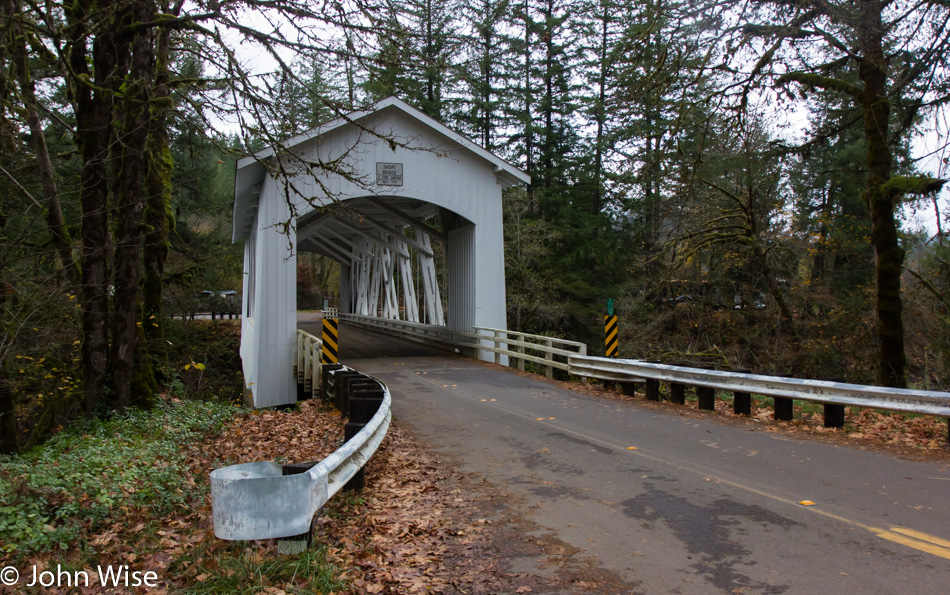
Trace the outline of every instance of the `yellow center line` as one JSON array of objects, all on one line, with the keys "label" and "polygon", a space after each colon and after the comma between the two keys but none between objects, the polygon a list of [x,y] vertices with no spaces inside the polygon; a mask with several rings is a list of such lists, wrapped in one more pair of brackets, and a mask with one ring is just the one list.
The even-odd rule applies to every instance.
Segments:
[{"label": "yellow center line", "polygon": [[[787,498],[732,480],[716,477],[716,481],[747,492],[829,518],[850,526],[861,528],[883,539],[942,558],[950,560],[950,541],[917,530],[900,527],[892,527],[888,529],[879,528],[825,511],[816,506],[803,507],[795,500]],[[571,429],[563,424],[554,422],[549,425],[564,432],[619,451],[623,451],[659,463],[676,467],[704,477],[711,477],[707,473],[661,457],[645,453],[642,449],[629,450],[627,446]],[[544,419],[512,409],[498,403],[497,408],[527,420],[536,421]],[[480,397],[462,390],[456,393],[479,401]],[[427,378],[434,386],[439,384]]]},{"label": "yellow center line", "polygon": [[916,539],[922,541],[926,541],[934,545],[950,550],[950,541],[908,528],[892,527],[890,531],[895,533],[899,533]]},{"label": "yellow center line", "polygon": [[870,528],[870,530],[879,537],[932,555],[950,560],[950,542],[928,534],[913,530],[897,527],[893,527],[889,530]]}]

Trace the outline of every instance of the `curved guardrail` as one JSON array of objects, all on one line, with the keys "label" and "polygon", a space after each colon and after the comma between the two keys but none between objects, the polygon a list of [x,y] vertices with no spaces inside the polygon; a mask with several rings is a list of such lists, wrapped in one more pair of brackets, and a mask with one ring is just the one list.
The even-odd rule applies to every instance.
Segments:
[{"label": "curved guardrail", "polygon": [[[337,450],[303,473],[288,475],[286,467],[271,461],[237,464],[212,471],[210,477],[214,533],[219,539],[234,540],[250,540],[297,536],[309,532],[312,519],[322,506],[356,476],[377,449],[386,435],[391,422],[391,394],[384,383],[360,374],[345,366],[338,366],[324,376],[353,373],[378,384],[383,396],[377,410],[361,429]],[[344,386],[335,386],[335,392],[346,390]],[[333,396],[324,391],[324,399]]]}]

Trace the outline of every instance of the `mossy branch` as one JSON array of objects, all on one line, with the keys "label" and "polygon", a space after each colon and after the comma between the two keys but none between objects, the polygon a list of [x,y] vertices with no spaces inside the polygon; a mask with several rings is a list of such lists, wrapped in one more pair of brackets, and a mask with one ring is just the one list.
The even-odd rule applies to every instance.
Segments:
[{"label": "mossy branch", "polygon": [[855,98],[860,98],[863,90],[859,87],[851,84],[839,79],[818,74],[801,72],[790,72],[778,78],[776,83],[782,85],[792,82],[796,82],[806,87],[830,90],[845,94]]},{"label": "mossy branch", "polygon": [[908,194],[918,196],[933,193],[940,191],[947,180],[941,179],[918,176],[895,176],[883,184],[880,189],[883,196],[888,198],[893,201],[897,201],[903,196]]},{"label": "mossy branch", "polygon": [[904,269],[908,271],[920,284],[937,298],[942,303],[947,307],[950,308],[950,297],[945,296],[945,293],[936,288],[933,284],[926,279],[918,272],[904,265]]}]

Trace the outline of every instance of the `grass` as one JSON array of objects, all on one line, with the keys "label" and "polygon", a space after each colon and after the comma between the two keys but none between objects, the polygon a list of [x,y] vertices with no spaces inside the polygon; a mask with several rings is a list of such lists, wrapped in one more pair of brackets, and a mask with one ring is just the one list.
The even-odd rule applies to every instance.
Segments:
[{"label": "grass", "polygon": [[[209,513],[194,514],[197,509],[208,506],[209,488],[206,471],[224,464],[202,446],[206,437],[219,434],[226,423],[243,410],[219,401],[165,399],[152,411],[133,410],[106,420],[92,420],[61,431],[43,445],[23,455],[0,457],[0,563],[19,567],[40,560],[68,571],[86,570],[102,563],[127,563],[132,569],[162,559],[158,575],[170,591],[186,593],[258,593],[275,589],[290,593],[330,593],[347,587],[341,570],[329,561],[327,548],[314,546],[296,556],[277,556],[269,542],[225,542],[211,537]],[[136,557],[120,559],[131,552]]]},{"label": "grass", "polygon": [[194,553],[191,560],[181,559],[169,569],[175,574],[182,565],[198,564],[215,569],[197,575],[193,583],[176,590],[176,592],[194,595],[214,594],[218,593],[257,594],[276,587],[287,593],[329,593],[346,588],[346,582],[342,579],[340,570],[328,560],[327,547],[314,545],[298,555],[280,556],[238,543],[230,543],[211,557],[212,563],[207,563],[208,557]]},{"label": "grass", "polygon": [[195,488],[181,482],[186,470],[186,461],[181,446],[217,430],[238,411],[235,407],[214,402],[163,401],[152,411],[133,410],[106,420],[96,420],[76,425],[55,435],[43,445],[23,455],[0,457],[0,551],[18,560],[31,552],[70,548],[70,544],[114,518],[124,510],[148,507],[156,517],[186,505],[196,495]]}]

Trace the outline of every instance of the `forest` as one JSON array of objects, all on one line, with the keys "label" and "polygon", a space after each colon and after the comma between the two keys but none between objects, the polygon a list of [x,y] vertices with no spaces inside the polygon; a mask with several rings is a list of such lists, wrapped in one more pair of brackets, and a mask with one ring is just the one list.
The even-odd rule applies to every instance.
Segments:
[{"label": "forest", "polygon": [[[949,163],[946,102],[950,99],[950,6],[936,0],[580,0],[332,0],[196,0],[76,0],[70,3],[2,0],[0,41],[0,453],[33,445],[70,421],[151,404],[160,391],[181,379],[180,350],[189,330],[171,316],[189,309],[201,290],[241,289],[241,248],[229,244],[234,160],[388,96],[397,96],[531,174],[533,183],[504,197],[509,328],[585,341],[602,355],[606,299],[613,299],[621,319],[621,356],[815,378],[947,390],[950,385],[950,208],[942,191]],[[334,291],[331,263],[309,255],[298,260],[303,298]],[[206,364],[199,353],[187,368]]]}]

